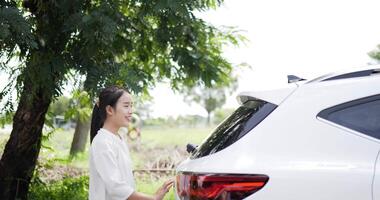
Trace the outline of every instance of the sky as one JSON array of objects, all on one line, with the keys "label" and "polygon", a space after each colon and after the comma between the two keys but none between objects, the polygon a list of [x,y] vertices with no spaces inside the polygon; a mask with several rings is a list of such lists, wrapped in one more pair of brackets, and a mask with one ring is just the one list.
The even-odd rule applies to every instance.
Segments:
[{"label": "sky", "polygon": [[[291,74],[310,79],[327,73],[355,67],[361,67],[374,62],[368,55],[380,42],[380,28],[379,24],[380,16],[380,0],[320,0],[316,1],[304,0],[226,0],[220,8],[199,14],[199,16],[214,26],[234,26],[250,41],[238,47],[228,46],[224,48],[224,56],[235,66],[241,63],[248,63],[251,68],[237,69],[236,72],[239,76],[239,86],[236,92],[228,98],[225,107],[237,107],[236,96],[239,92],[253,90],[263,90],[276,88],[287,83],[287,75]],[[176,116],[186,114],[195,114],[206,116],[205,110],[200,105],[189,105],[183,102],[183,98],[179,95],[172,92],[168,85],[162,84],[151,91],[154,100],[152,116]]]},{"label": "sky", "polygon": [[[239,86],[235,93],[228,97],[224,107],[231,108],[237,108],[236,94],[243,91],[272,89],[287,84],[287,75],[291,74],[308,79],[331,72],[348,68],[364,66],[372,62],[367,54],[380,43],[380,0],[374,0],[286,0],[225,0],[223,5],[217,9],[197,14],[209,23],[217,27],[224,26],[232,26],[239,30],[250,41],[237,47],[229,46],[224,47],[224,56],[235,66],[241,63],[247,63],[251,67],[242,69],[236,68],[235,72],[238,76]],[[151,116],[156,117],[174,116],[192,114],[207,116],[206,111],[200,106],[195,104],[191,105],[186,104],[181,95],[173,93],[168,84],[158,84],[157,88],[151,89],[151,95],[154,96]],[[0,78],[7,79],[2,74]],[[1,89],[4,83],[0,82]]]}]

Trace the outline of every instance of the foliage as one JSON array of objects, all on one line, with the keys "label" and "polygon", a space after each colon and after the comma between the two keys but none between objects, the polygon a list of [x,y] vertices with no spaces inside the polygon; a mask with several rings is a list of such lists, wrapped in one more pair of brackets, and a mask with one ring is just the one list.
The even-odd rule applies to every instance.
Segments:
[{"label": "foliage", "polygon": [[3,128],[4,128],[5,123],[6,124],[10,124],[12,121],[14,114],[14,112],[7,112],[2,115],[0,115],[0,127]]},{"label": "foliage", "polygon": [[378,45],[376,49],[368,53],[369,56],[379,62],[380,60],[380,45]]},{"label": "foliage", "polygon": [[88,121],[90,118],[92,110],[92,102],[90,97],[86,91],[76,90],[75,90],[72,95],[70,99],[68,107],[65,113],[65,119],[78,119],[83,122]]},{"label": "foliage", "polygon": [[230,115],[232,114],[235,109],[230,108],[226,109],[220,108],[218,110],[217,108],[214,114],[214,122],[215,124],[219,124],[220,123]]},{"label": "foliage", "polygon": [[[161,128],[147,129],[142,130],[141,146],[137,149],[133,148],[138,143],[129,143],[134,166],[134,169],[144,169],[144,165],[157,159],[157,156],[152,160],[147,159],[153,154],[152,151],[156,153],[161,151],[168,152],[172,152],[177,149],[185,151],[185,147],[187,143],[199,144],[211,132],[211,128],[173,128],[169,129],[162,127]],[[29,199],[49,199],[53,200],[58,199],[87,199],[87,191],[86,184],[88,184],[86,176],[77,178],[68,178],[54,182],[42,182],[43,178],[40,174],[36,173],[33,179],[29,195]],[[83,154],[81,160],[70,160],[66,160],[69,153],[70,142],[74,132],[59,130],[47,141],[45,141],[46,145],[52,146],[55,151],[53,158],[36,167],[52,168],[56,165],[80,166],[86,170],[88,167],[88,150]],[[148,194],[153,194],[165,180],[171,177],[163,177],[158,180],[151,180],[149,178],[143,179],[136,177],[138,191]],[[51,157],[51,152],[46,152],[41,153],[39,158],[44,160]],[[166,199],[174,199],[173,188],[168,194]],[[74,197],[75,193],[79,197]]]},{"label": "foliage", "polygon": [[[35,178],[32,182],[29,192],[28,198],[31,200],[39,200],[43,199],[56,200],[84,200],[88,199],[89,176],[81,176],[76,178],[65,177],[64,179],[51,183],[45,183]],[[137,180],[137,191],[142,192],[146,194],[154,194],[164,181],[165,180],[169,179],[169,177],[164,177],[159,180],[153,181],[141,181]],[[165,200],[174,200],[174,191],[172,188],[169,193],[166,195]]]},{"label": "foliage", "polygon": [[75,178],[67,177],[61,180],[51,183],[45,183],[41,181],[37,176],[32,181],[28,196],[28,199],[35,200],[47,199],[54,200],[81,200],[88,199],[88,195],[89,177],[87,176],[83,176]]},{"label": "foliage", "polygon": [[[32,27],[28,21],[28,17],[23,16],[23,11],[19,9],[14,1],[9,1],[1,0],[0,3],[0,57],[6,56],[8,58],[5,63],[9,62],[9,58],[15,56],[17,53],[21,57],[25,56],[28,50],[32,49],[37,47],[34,36],[31,31]],[[4,67],[2,64],[0,67]]]},{"label": "foliage", "polygon": [[[85,78],[83,89],[91,96],[97,96],[98,90],[106,85],[115,84],[124,86],[136,93],[147,92],[149,87],[154,86],[158,81],[169,80],[173,89],[203,85],[210,87],[214,83],[227,83],[231,81],[232,66],[222,55],[222,46],[227,43],[238,44],[239,38],[231,28],[217,28],[196,17],[193,13],[217,7],[221,4],[222,0],[171,0],[142,1],[136,0],[110,0],[106,1],[90,0],[0,0],[0,68],[10,76],[8,84],[0,92],[0,101],[7,101],[5,110],[12,111],[11,92],[14,86],[18,93],[18,106],[9,143],[5,151],[13,152],[1,159],[2,168],[12,169],[0,176],[17,176],[30,177],[35,164],[35,159],[38,155],[41,131],[48,107],[52,100],[62,95],[63,88],[68,79],[67,75],[73,72],[78,73]],[[1,191],[11,191],[19,188],[9,185]],[[20,196],[25,195],[27,186],[20,190]],[[13,141],[22,138],[23,146]],[[11,60],[17,60],[17,67],[10,64]],[[29,112],[34,116],[28,118],[23,115]],[[18,164],[17,171],[12,168]],[[83,109],[80,113],[86,113]]]},{"label": "foliage", "polygon": [[226,100],[226,94],[228,93],[232,93],[237,87],[237,78],[232,76],[231,81],[232,82],[226,83],[228,84],[220,83],[213,83],[211,87],[202,86],[194,87],[193,87],[189,89],[184,89],[186,94],[185,99],[188,102],[195,102],[199,104],[207,111],[208,115],[208,123],[210,123],[210,114],[218,108],[220,108],[225,104]]},{"label": "foliage", "polygon": [[[62,86],[66,80],[65,75],[72,69],[87,77],[83,88],[91,94],[96,94],[99,87],[110,84],[117,84],[126,86],[135,92],[147,92],[148,86],[153,86],[156,81],[168,79],[175,90],[185,86],[193,86],[202,83],[210,87],[213,82],[229,82],[232,67],[221,55],[222,46],[227,43],[237,44],[244,39],[236,30],[230,27],[223,27],[217,28],[196,17],[194,13],[219,6],[223,1],[217,0],[207,0],[186,1],[182,0],[170,1],[165,0],[151,1],[77,1],[65,0],[59,1],[25,0],[23,1],[0,1],[0,9],[0,51],[1,55],[7,55],[8,59],[1,62],[3,68],[9,68],[9,59],[17,57],[21,61],[15,69],[18,73],[9,73],[17,76],[17,88],[21,89],[26,83],[32,83],[31,94],[36,93],[38,89],[48,90],[51,95],[56,97],[61,94]],[[4,90],[0,97],[6,94],[8,90]]]},{"label": "foliage", "polygon": [[68,97],[64,96],[60,96],[51,104],[49,108],[49,112],[51,112],[54,116],[63,115],[65,113],[69,106],[70,100]]}]

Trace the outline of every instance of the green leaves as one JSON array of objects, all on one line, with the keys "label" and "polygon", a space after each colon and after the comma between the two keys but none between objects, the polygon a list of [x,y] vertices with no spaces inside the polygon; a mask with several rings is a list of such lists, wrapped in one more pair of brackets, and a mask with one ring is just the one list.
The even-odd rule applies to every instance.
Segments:
[{"label": "green leaves", "polygon": [[18,8],[10,6],[11,7],[0,7],[0,58],[4,55],[12,56],[16,56],[16,52],[20,52],[19,56],[24,57],[28,50],[37,48],[37,44],[34,40],[34,36],[32,33],[32,27],[31,25],[23,15]]},{"label": "green leaves", "polygon": [[[215,8],[223,2],[216,0],[196,0],[192,1],[184,0],[131,1],[121,0],[97,1],[73,1],[69,0],[53,1],[25,1],[23,5],[27,10],[16,7],[1,7],[0,17],[0,41],[10,41],[1,46],[0,52],[7,52],[16,57],[26,57],[26,68],[21,70],[21,74],[19,78],[19,88],[26,83],[31,83],[32,93],[36,93],[39,89],[48,90],[56,97],[60,95],[62,87],[70,70],[74,70],[85,76],[84,90],[88,92],[90,96],[96,96],[99,88],[112,84],[116,84],[125,86],[135,93],[147,92],[147,88],[152,87],[159,81],[169,81],[173,89],[191,88],[197,85],[204,85],[210,87],[215,83],[228,84],[231,80],[230,74],[233,69],[231,65],[222,55],[223,44],[231,43],[236,45],[245,39],[234,28],[228,27],[217,28],[196,17],[193,13]],[[14,54],[19,47],[21,54]]]},{"label": "green leaves", "polygon": [[10,124],[12,121],[14,114],[14,112],[7,112],[1,115],[0,116],[0,127],[3,128],[4,128],[5,123],[6,124]]},{"label": "green leaves", "polygon": [[72,96],[70,100],[69,106],[66,111],[65,114],[65,118],[66,120],[71,119],[78,119],[82,122],[88,121],[91,115],[92,109],[91,105],[92,106],[93,104],[88,93],[85,91],[78,90],[74,91]]},{"label": "green leaves", "polygon": [[369,56],[374,59],[378,61],[380,61],[380,45],[378,45],[376,49],[368,53]]}]

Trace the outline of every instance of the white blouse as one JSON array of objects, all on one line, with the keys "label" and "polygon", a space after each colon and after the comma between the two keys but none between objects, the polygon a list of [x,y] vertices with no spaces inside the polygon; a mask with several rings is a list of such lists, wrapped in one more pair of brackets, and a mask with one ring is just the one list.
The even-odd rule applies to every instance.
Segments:
[{"label": "white blouse", "polygon": [[90,147],[90,163],[89,196],[89,200],[126,200],[135,190],[135,183],[132,170],[132,164],[129,151],[126,143],[123,138],[121,138],[102,127],[94,138]]}]

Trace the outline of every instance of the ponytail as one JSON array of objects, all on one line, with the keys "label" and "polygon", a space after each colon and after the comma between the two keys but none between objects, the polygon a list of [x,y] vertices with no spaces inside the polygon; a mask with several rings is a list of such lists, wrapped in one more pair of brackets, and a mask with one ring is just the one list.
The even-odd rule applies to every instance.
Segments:
[{"label": "ponytail", "polygon": [[90,137],[90,143],[91,145],[92,141],[96,135],[98,131],[103,126],[104,120],[102,120],[102,119],[99,107],[96,103],[93,109],[91,122]]}]

